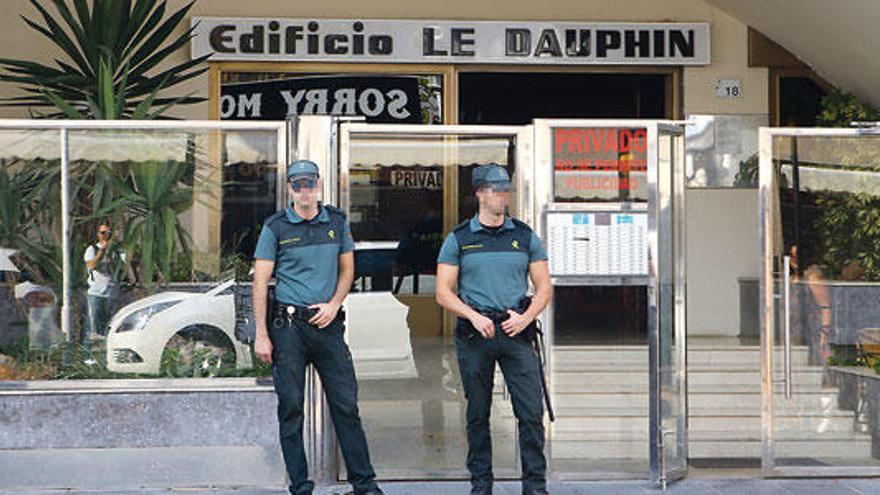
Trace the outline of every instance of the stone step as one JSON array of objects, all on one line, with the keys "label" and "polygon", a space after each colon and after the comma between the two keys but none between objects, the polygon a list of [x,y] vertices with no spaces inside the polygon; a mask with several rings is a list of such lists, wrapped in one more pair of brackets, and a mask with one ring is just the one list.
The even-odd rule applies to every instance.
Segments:
[{"label": "stone step", "polygon": [[[647,408],[609,407],[592,405],[576,406],[554,407],[557,417],[581,417],[585,418],[617,416],[624,417],[642,417],[647,418]],[[774,407],[774,415],[777,419],[781,418],[802,417],[823,417],[831,419],[843,417],[853,418],[853,412],[831,407],[824,409],[803,408],[796,405]],[[751,410],[745,410],[741,412],[729,407],[709,406],[689,408],[689,418],[712,418],[716,417],[733,418],[752,418],[760,416],[760,410],[757,414]]]},{"label": "stone step", "polygon": [[[593,404],[579,406],[554,404],[554,411],[558,417],[580,417],[587,421],[594,417],[618,416],[627,417],[648,417],[648,407],[630,407],[600,406]],[[689,418],[713,418],[717,417],[734,418],[760,418],[761,414],[760,408],[744,408],[710,406],[689,407]],[[774,417],[781,418],[811,416],[820,416],[832,419],[842,417],[852,417],[853,412],[840,410],[836,407],[816,408],[807,408],[794,404],[774,408]]]},{"label": "stone step", "polygon": [[[618,414],[600,415],[562,414],[566,411],[560,411],[554,424],[554,430],[557,434],[564,433],[604,431],[648,432],[648,417],[643,414],[622,415]],[[821,414],[805,413],[798,415],[776,417],[775,427],[784,430],[814,432],[833,432],[852,431],[854,426],[853,413],[844,411],[835,411]],[[689,421],[690,431],[723,431],[752,432],[761,431],[761,420],[760,416],[739,415],[712,415],[708,416],[690,416]]]},{"label": "stone step", "polygon": [[[830,459],[854,459],[864,462],[871,459],[871,437],[863,434],[863,438],[853,439],[824,439],[775,442],[775,457],[821,458]],[[704,442],[698,441],[689,443],[689,457],[694,458],[744,457],[761,458],[762,446],[759,440],[748,441]]]},{"label": "stone step", "polygon": [[[648,362],[619,363],[603,362],[576,362],[572,361],[564,362],[555,361],[547,367],[555,373],[566,372],[590,372],[608,370],[647,374],[649,369]],[[739,362],[719,363],[694,363],[688,362],[688,370],[690,374],[709,372],[716,370],[749,371],[760,371],[760,363]],[[823,367],[801,363],[793,362],[792,371],[808,369],[821,369]],[[496,368],[496,372],[500,372],[500,368]],[[777,371],[781,373],[781,367]]]},{"label": "stone step", "polygon": [[[649,402],[648,393],[593,393],[555,394],[553,404],[555,408],[559,410],[570,407],[597,407],[640,408],[647,410]],[[747,393],[726,393],[719,391],[715,393],[693,393],[689,395],[689,401],[688,405],[691,411],[703,408],[721,408],[725,410],[750,411],[756,414],[760,414],[762,403],[762,398],[759,392]],[[816,393],[794,395],[789,404],[782,405],[781,409],[808,410],[831,410],[837,408],[837,395],[833,393],[828,393],[827,389]]]},{"label": "stone step", "polygon": [[[591,382],[596,383],[629,385],[647,382],[649,378],[647,370],[635,370],[607,368],[599,370],[562,372],[553,373],[552,380],[555,385],[583,385]],[[760,386],[761,375],[760,370],[753,370],[737,368],[717,368],[708,370],[688,372],[688,383],[695,386],[710,385],[725,386],[735,384]],[[822,385],[824,369],[816,367],[792,369],[792,379],[794,384],[812,386],[819,389]],[[499,373],[496,377],[496,382],[500,383],[502,377]],[[781,380],[781,374],[776,378]]]},{"label": "stone step", "polygon": [[[788,441],[776,444],[776,457],[822,458],[827,459],[851,459],[866,460],[871,458],[871,438],[863,434],[861,438],[848,438]],[[615,458],[640,459],[648,457],[649,444],[646,438],[629,440],[571,441],[564,439],[554,439],[551,458],[572,460],[577,459],[602,459]],[[690,439],[688,449],[688,455],[690,459],[711,458],[761,458],[762,446],[760,440],[732,441],[703,441]]]},{"label": "stone step", "polygon": [[[622,394],[637,393],[648,393],[648,384],[646,380],[626,383],[587,382],[579,383],[570,381],[566,383],[552,383],[551,387],[554,397],[562,395],[604,393],[618,393]],[[688,383],[689,395],[708,393],[760,393],[760,383],[704,384]],[[834,393],[833,389],[818,387],[814,384],[806,384],[794,382],[792,388],[793,394]],[[783,386],[778,381],[774,386],[777,393],[783,393]],[[494,392],[499,393],[502,382],[498,381]]]},{"label": "stone step", "polygon": [[[607,431],[579,431],[562,433],[554,432],[553,436],[554,442],[606,442],[629,441],[647,442],[648,433],[642,432]],[[841,442],[870,440],[870,434],[852,431],[837,431],[820,433],[805,431],[797,431],[783,430],[775,433],[774,441],[779,442],[818,441]],[[689,430],[688,437],[691,442],[719,442],[740,441],[744,442],[761,441],[761,432],[715,431],[699,431]]]},{"label": "stone step", "polygon": [[[646,346],[559,346],[554,349],[554,364],[583,363],[638,364],[648,363],[648,350]],[[749,364],[760,367],[761,351],[758,346],[690,346],[687,357],[689,365],[713,365],[737,363],[744,364]],[[809,352],[807,346],[793,346],[792,351],[792,362],[796,365],[806,364]],[[784,351],[780,348],[775,351],[774,360],[782,361]]]}]

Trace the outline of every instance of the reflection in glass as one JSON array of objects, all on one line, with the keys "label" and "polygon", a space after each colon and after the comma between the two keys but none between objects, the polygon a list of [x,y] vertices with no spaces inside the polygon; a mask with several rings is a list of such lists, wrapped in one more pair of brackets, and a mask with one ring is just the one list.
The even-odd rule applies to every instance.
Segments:
[{"label": "reflection in glass", "polygon": [[[85,300],[87,319],[80,327],[79,341],[96,356],[96,368],[106,362],[107,372],[115,373],[175,376],[213,376],[251,367],[250,350],[234,338],[234,306],[232,294],[222,292],[220,268],[223,255],[219,236],[221,217],[220,133],[192,131],[135,131],[86,130],[69,132],[71,179],[74,190],[72,212],[72,259],[87,266],[87,277],[76,281],[76,302]],[[95,267],[89,261],[98,251],[101,261]],[[99,233],[105,229],[113,232],[105,239]]]},{"label": "reflection in glass", "polygon": [[62,248],[59,132],[35,130],[0,130],[0,241],[0,311],[4,315],[0,320],[0,380],[54,379],[60,374],[56,366],[62,362],[62,350],[66,348],[66,336],[61,332],[60,313],[62,294]]},{"label": "reflection in glass", "polygon": [[563,473],[630,473],[634,476],[643,476],[648,469],[647,293],[645,286],[555,286],[554,291],[552,362],[553,402],[557,416],[552,431],[551,463],[556,471]]},{"label": "reflection in glass", "polygon": [[[875,137],[804,136],[774,138],[773,147],[775,183],[770,230],[774,246],[774,292],[780,296],[775,302],[775,334],[774,375],[781,385],[774,389],[773,408],[775,462],[779,466],[880,466],[875,446],[878,440],[875,418],[880,417],[876,404],[880,389],[877,371],[880,316],[877,303],[880,278],[880,169],[880,141]],[[786,394],[785,380],[790,384],[790,395]]]},{"label": "reflection in glass", "polygon": [[[103,378],[235,376],[267,374],[267,367],[254,367],[250,349],[235,320],[235,283],[247,283],[252,239],[264,218],[275,210],[274,197],[279,131],[220,131],[169,128],[160,130],[68,130],[70,217],[71,322],[69,335],[58,335],[58,308],[62,293],[61,243],[60,156],[45,156],[59,149],[60,131],[1,131],[0,190],[14,206],[0,228],[0,269],[9,261],[11,270],[2,272],[2,300],[17,317],[10,320],[19,329],[33,328],[29,339],[22,331],[0,326],[0,353],[15,359],[11,372],[0,370],[3,379],[56,378]],[[16,299],[21,303],[17,312],[10,306]],[[31,370],[22,378],[20,369]]]},{"label": "reflection in glass", "polygon": [[276,186],[278,157],[277,152],[277,134],[251,131],[226,131],[223,135],[222,211],[221,235],[224,255],[230,256],[234,253],[239,254],[244,259],[249,260],[254,251],[261,228],[262,221],[277,210]]},{"label": "reflection in glass", "polygon": [[377,74],[326,74],[259,72],[224,72],[222,76],[219,114],[222,120],[283,120],[300,115],[330,115],[344,117],[360,116],[370,123],[442,124],[443,116],[442,108],[443,80],[441,75]]},{"label": "reflection in glass", "polygon": [[687,153],[685,159],[687,186],[716,188],[723,187],[741,187],[756,188],[758,179],[758,146],[757,139],[759,127],[767,125],[768,115],[689,115],[689,125],[685,126],[687,143]]},{"label": "reflection in glass", "polygon": [[[356,277],[354,290],[348,297],[348,337],[359,381],[361,413],[379,478],[466,477],[465,401],[460,381],[454,342],[444,330],[442,312],[435,299],[436,260],[446,229],[461,222],[461,201],[449,205],[450,176],[460,178],[476,165],[493,162],[511,166],[512,137],[352,134],[349,150],[348,212],[356,245]],[[504,395],[500,375],[496,384],[492,426],[496,476],[515,476],[515,430],[512,410]],[[459,199],[472,197],[469,177],[458,183]]]}]

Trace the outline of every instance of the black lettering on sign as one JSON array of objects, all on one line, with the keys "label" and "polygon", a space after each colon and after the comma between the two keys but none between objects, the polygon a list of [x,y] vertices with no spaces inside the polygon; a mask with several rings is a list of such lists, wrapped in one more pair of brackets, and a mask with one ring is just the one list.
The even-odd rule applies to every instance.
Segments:
[{"label": "black lettering on sign", "polygon": [[[578,58],[594,57],[598,63],[610,58],[617,62],[653,58],[662,63],[664,58],[691,59],[696,57],[697,29],[672,25],[658,25],[635,23],[622,28],[615,28],[608,25],[556,28],[512,27],[504,28],[504,55],[508,57],[529,57],[558,59],[563,57]],[[369,31],[362,21],[352,21],[349,26],[335,24],[332,29],[327,27],[328,22],[310,21],[251,20],[240,24],[219,24],[211,28],[207,38],[210,49],[217,54],[276,55],[308,55],[313,58],[325,55],[333,58],[358,56],[381,57],[393,57],[395,40],[391,34]],[[442,27],[426,25],[421,27],[421,55],[427,59],[439,57],[477,57],[478,50],[477,27]]]},{"label": "black lettering on sign", "polygon": [[695,51],[694,34],[694,30],[688,30],[687,34],[687,38],[681,30],[675,30],[670,32],[670,56],[674,57],[677,56],[676,51],[683,57],[694,57]]},{"label": "black lettering on sign", "polygon": [[454,56],[476,56],[473,48],[475,41],[474,37],[475,33],[475,30],[471,28],[451,28],[451,40],[452,44],[451,49],[451,54]]},{"label": "black lettering on sign", "polygon": [[388,55],[392,54],[393,48],[393,40],[391,36],[383,35],[374,35],[368,37],[368,44],[370,55]]},{"label": "black lettering on sign", "polygon": [[635,57],[636,48],[638,50],[638,56],[644,58],[650,57],[650,32],[646,30],[626,30],[624,35],[625,39],[624,43],[625,47],[625,56],[629,58]]},{"label": "black lettering on sign", "polygon": [[314,21],[308,23],[307,30],[308,28],[309,33],[306,38],[307,38],[307,50],[309,54],[316,54],[320,53],[319,48],[319,35],[315,34],[319,29],[319,24]]},{"label": "black lettering on sign", "polygon": [[230,31],[234,32],[237,28],[233,25],[219,25],[211,30],[209,38],[209,43],[214,51],[220,53],[235,53],[235,48],[228,45],[234,41],[232,36],[225,34]]},{"label": "black lettering on sign", "polygon": [[663,30],[655,30],[654,33],[653,50],[654,48],[654,57],[659,58],[665,57],[665,46],[666,32]]},{"label": "black lettering on sign", "polygon": [[442,188],[442,171],[436,170],[395,170],[391,176],[391,185],[394,187],[435,190]]},{"label": "black lettering on sign", "polygon": [[[355,34],[353,37],[353,48],[352,53],[360,55],[364,54],[364,34]],[[364,29],[363,22],[355,22],[353,25],[353,30],[357,33],[362,33]]]},{"label": "black lettering on sign", "polygon": [[253,27],[253,31],[248,34],[242,34],[240,38],[240,48],[242,53],[264,53],[264,40],[265,36],[264,31],[264,27],[258,25]]},{"label": "black lettering on sign", "polygon": [[436,36],[435,29],[431,27],[425,27],[423,30],[422,45],[423,43],[423,55],[428,56],[444,56],[448,54],[445,50],[438,49],[435,44]]},{"label": "black lettering on sign", "polygon": [[590,30],[586,29],[565,29],[565,46],[567,56],[578,57],[588,57],[591,52],[590,42],[591,40]]},{"label": "black lettering on sign", "polygon": [[528,56],[531,52],[531,33],[529,29],[509,28],[505,30],[505,42],[506,50],[505,52],[507,56]]},{"label": "black lettering on sign", "polygon": [[325,49],[326,53],[331,54],[347,54],[347,37],[343,35],[335,35],[331,34],[325,36]]},{"label": "black lettering on sign", "polygon": [[596,56],[600,58],[606,58],[608,50],[620,49],[621,45],[621,36],[619,31],[605,30],[597,30],[596,33],[597,41],[596,52]]},{"label": "black lettering on sign", "polygon": [[536,44],[535,56],[538,57],[547,54],[554,57],[562,57],[562,52],[554,29],[544,29],[541,34]]},{"label": "black lettering on sign", "polygon": [[301,26],[290,26],[285,29],[285,52],[288,54],[297,54],[297,45],[299,41],[305,39],[302,33],[303,27]]},{"label": "black lettering on sign", "polygon": [[277,32],[280,28],[280,23],[277,21],[272,21],[268,23],[268,26],[270,33],[268,36],[268,44],[269,46],[268,51],[275,54],[280,53],[280,36]]},{"label": "black lettering on sign", "polygon": [[[318,21],[310,21],[305,24],[284,25],[275,19],[270,21],[257,21],[249,27],[241,29],[231,24],[219,25],[211,29],[208,38],[212,50],[219,53],[267,54],[350,55],[393,55],[393,37],[386,34],[363,34],[365,27],[361,21],[352,22],[351,31],[322,32],[321,25]],[[468,54],[467,46],[472,45],[474,41],[466,36],[467,32],[462,32],[460,44],[463,56]]]}]

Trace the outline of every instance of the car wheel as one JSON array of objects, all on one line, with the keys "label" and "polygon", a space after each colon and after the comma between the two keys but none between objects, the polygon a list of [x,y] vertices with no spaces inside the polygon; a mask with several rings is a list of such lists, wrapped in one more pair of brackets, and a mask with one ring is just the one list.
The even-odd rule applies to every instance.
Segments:
[{"label": "car wheel", "polygon": [[168,377],[207,377],[230,376],[234,374],[235,370],[236,357],[234,345],[225,333],[217,327],[200,325],[184,328],[169,339],[164,348],[160,365],[160,375]]}]

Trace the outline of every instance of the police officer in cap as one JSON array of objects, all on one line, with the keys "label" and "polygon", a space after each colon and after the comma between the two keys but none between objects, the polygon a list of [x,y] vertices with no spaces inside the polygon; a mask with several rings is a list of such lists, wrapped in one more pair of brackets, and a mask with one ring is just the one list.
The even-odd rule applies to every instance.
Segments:
[{"label": "police officer in cap", "polygon": [[[272,363],[274,384],[277,397],[281,447],[290,483],[289,489],[292,494],[313,494],[314,483],[309,478],[303,443],[303,410],[305,369],[310,362],[315,366],[323,384],[332,419],[355,495],[374,495],[383,493],[377,486],[357,405],[357,383],[350,352],[343,338],[345,317],[339,309],[351,286],[354,273],[353,242],[348,221],[340,210],[318,202],[319,171],[316,164],[307,160],[297,160],[287,167],[287,176],[292,205],[266,219],[255,252],[253,295],[256,329],[255,352],[261,360]],[[274,272],[276,279],[275,301],[267,305],[268,283]]]},{"label": "police officer in cap", "polygon": [[[444,241],[438,259],[436,296],[438,303],[458,316],[455,339],[462,382],[467,400],[467,433],[468,445],[467,466],[471,474],[472,495],[491,495],[493,482],[491,437],[489,421],[496,361],[499,364],[509,390],[518,424],[522,471],[522,494],[527,495],[546,494],[546,460],[544,454],[543,397],[540,360],[527,335],[535,336],[535,320],[551,300],[551,286],[547,257],[540,240],[527,224],[505,215],[509,199],[510,179],[506,169],[495,164],[476,167],[472,181],[479,203],[479,213],[456,227]],[[527,297],[529,278],[537,290],[532,298]]]}]

